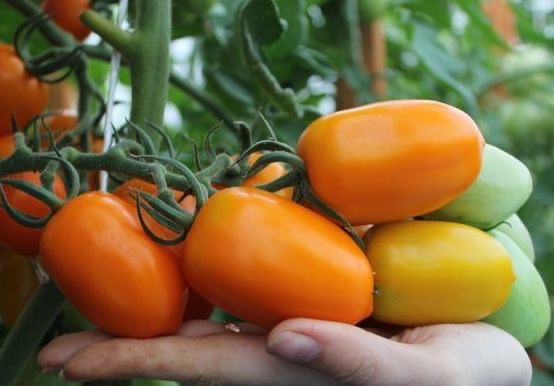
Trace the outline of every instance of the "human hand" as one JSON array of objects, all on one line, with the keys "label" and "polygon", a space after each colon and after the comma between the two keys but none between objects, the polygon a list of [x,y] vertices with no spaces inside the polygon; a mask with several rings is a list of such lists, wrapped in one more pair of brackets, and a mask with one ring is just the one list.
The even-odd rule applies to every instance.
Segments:
[{"label": "human hand", "polygon": [[483,323],[438,325],[407,329],[389,338],[356,327],[338,323],[305,319],[292,319],[280,323],[265,337],[259,329],[247,324],[239,324],[242,333],[225,332],[222,324],[206,321],[187,321],[176,335],[145,340],[114,338],[100,332],[85,332],[61,336],[46,346],[39,355],[39,365],[45,370],[63,370],[64,378],[73,380],[110,379],[140,377],[175,380],[205,385],[355,385],[466,386],[526,386],[530,384],[531,372],[530,361],[523,347],[510,335],[495,327]]}]

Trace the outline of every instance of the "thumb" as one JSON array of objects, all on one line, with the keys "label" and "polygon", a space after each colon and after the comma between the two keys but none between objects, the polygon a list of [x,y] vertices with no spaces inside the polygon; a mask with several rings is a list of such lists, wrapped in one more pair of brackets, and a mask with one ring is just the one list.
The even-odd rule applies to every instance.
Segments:
[{"label": "thumb", "polygon": [[387,339],[357,327],[345,324],[307,319],[290,319],[276,326],[267,337],[266,349],[269,353],[295,363],[299,363],[324,373],[342,384],[355,385],[441,385],[441,376],[437,373],[441,367],[438,363],[439,357],[432,358],[420,345],[412,345]]}]

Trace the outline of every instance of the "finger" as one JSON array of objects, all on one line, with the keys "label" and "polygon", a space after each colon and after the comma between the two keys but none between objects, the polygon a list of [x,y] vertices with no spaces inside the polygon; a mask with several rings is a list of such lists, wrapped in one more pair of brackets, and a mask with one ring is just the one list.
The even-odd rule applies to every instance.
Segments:
[{"label": "finger", "polygon": [[271,331],[267,339],[266,349],[270,353],[293,362],[302,364],[328,375],[342,384],[362,385],[373,384],[408,385],[441,385],[442,374],[438,374],[437,365],[439,358],[430,358],[426,350],[418,345],[410,345],[390,340],[374,334],[357,327],[338,323],[304,319],[292,319],[282,323]]},{"label": "finger", "polygon": [[90,344],[110,339],[109,335],[99,331],[87,331],[85,332],[75,333],[63,335],[54,339],[41,350],[37,358],[38,365],[43,371],[48,372],[56,371],[62,368],[64,363],[76,352],[80,350],[84,347]]},{"label": "finger", "polygon": [[209,334],[198,338],[188,338],[176,336],[142,340],[128,339],[113,339],[89,345],[74,354],[65,364],[63,369],[65,378],[71,380],[146,378],[168,379],[196,384],[253,385],[315,385],[319,386],[336,385],[334,381],[320,373],[282,360],[265,352],[264,337],[232,333]]}]

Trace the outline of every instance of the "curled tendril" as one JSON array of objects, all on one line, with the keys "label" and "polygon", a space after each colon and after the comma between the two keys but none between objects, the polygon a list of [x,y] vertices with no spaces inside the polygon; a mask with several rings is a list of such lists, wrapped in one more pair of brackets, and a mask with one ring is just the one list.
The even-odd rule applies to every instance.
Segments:
[{"label": "curled tendril", "polygon": [[291,171],[286,174],[268,183],[254,186],[258,189],[265,190],[271,192],[275,192],[280,190],[286,188],[299,185],[303,178],[303,173],[296,171]]},{"label": "curled tendril", "polygon": [[[39,55],[32,56],[29,50],[30,39],[33,32],[42,24],[49,20],[50,16],[45,13],[41,13],[28,19],[17,28],[14,35],[14,45],[17,53],[24,63],[27,70],[34,74],[42,81],[48,83],[57,83],[69,77],[82,57],[83,51],[83,47],[79,45],[72,47],[54,47]],[[66,68],[68,69],[54,78],[46,76],[62,69]]]},{"label": "curled tendril", "polygon": [[184,176],[191,186],[192,193],[195,197],[196,201],[196,213],[201,209],[208,197],[208,193],[206,188],[200,183],[193,172],[187,167],[176,160],[165,157],[149,155],[140,155],[138,156],[133,156],[136,158],[148,160],[155,160],[173,167],[181,174]]},{"label": "curled tendril", "polygon": [[144,147],[146,154],[151,155],[156,155],[157,153],[156,148],[152,140],[148,135],[142,128],[131,121],[127,120],[126,123],[127,127],[133,129],[136,135],[137,141]]},{"label": "curled tendril", "polygon": [[282,142],[275,141],[275,140],[270,139],[268,140],[263,140],[256,143],[247,149],[242,152],[236,162],[237,163],[249,155],[256,152],[261,151],[280,151],[287,152],[294,155],[296,154],[295,150],[290,146]]},{"label": "curled tendril", "polygon": [[[46,225],[46,224],[58,209],[63,205],[64,201],[48,190],[42,187],[25,180],[9,179],[0,179],[0,200],[3,208],[5,209],[9,216],[22,225],[33,228],[40,228]],[[9,202],[3,187],[4,184],[9,185],[26,193],[38,199],[49,207],[50,211],[45,217],[37,217],[29,215],[14,208]]]},{"label": "curled tendril", "polygon": [[169,157],[174,159],[175,157],[175,150],[172,143],[170,139],[167,135],[163,130],[153,123],[149,121],[146,121],[147,125],[153,129],[161,136],[163,141],[166,145],[169,153]]},{"label": "curled tendril", "polygon": [[275,151],[263,155],[255,161],[248,171],[246,178],[250,177],[256,174],[266,167],[269,164],[275,162],[282,162],[287,164],[294,170],[304,173],[305,167],[303,160],[299,157],[286,151]]},{"label": "curled tendril", "polygon": [[363,251],[365,251],[365,247],[363,242],[359,236],[355,232],[351,224],[339,213],[325,204],[313,191],[305,179],[304,179],[300,187],[302,199],[305,200],[315,207],[316,209],[321,211],[323,214],[339,224],[344,231],[350,236]]},{"label": "curled tendril", "polygon": [[216,157],[216,153],[213,149],[211,139],[212,141],[213,135],[222,128],[223,124],[223,121],[220,121],[210,128],[206,133],[204,137],[203,143],[204,149],[210,159],[211,160],[212,160]]},{"label": "curled tendril", "polygon": [[66,186],[67,196],[66,194],[68,200],[76,197],[79,192],[80,185],[80,181],[79,174],[75,167],[67,160],[63,158],[57,156],[53,156],[45,154],[39,154],[38,157],[40,158],[47,159],[59,162],[64,172],[64,181]]},{"label": "curled tendril", "polygon": [[[175,238],[171,239],[167,239],[161,238],[152,231],[144,219],[142,212],[143,209],[147,211],[152,217],[158,221],[155,216],[155,213],[149,211],[149,208],[141,202],[141,193],[132,196],[136,202],[137,214],[141,225],[146,234],[152,239],[156,242],[163,245],[172,245],[177,244],[181,242],[186,238],[187,232],[187,228],[181,228],[179,234]],[[170,221],[165,221],[164,223],[160,222],[159,223],[169,228]]]}]

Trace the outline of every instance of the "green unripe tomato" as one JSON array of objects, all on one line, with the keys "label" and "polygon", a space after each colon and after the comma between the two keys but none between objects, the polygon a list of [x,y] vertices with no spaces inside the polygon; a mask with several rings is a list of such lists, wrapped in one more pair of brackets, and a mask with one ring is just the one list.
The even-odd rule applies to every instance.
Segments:
[{"label": "green unripe tomato", "polygon": [[535,260],[535,253],[532,239],[530,234],[528,230],[525,225],[517,214],[514,214],[507,219],[497,227],[494,229],[503,233],[510,237],[527,256],[533,263]]},{"label": "green unripe tomato", "polygon": [[483,229],[488,229],[505,220],[518,210],[528,199],[532,191],[532,179],[528,168],[520,161],[508,153],[487,143],[484,150],[482,168],[476,181],[463,193],[452,201],[435,211],[423,216],[428,219],[459,222]]},{"label": "green unripe tomato", "polygon": [[386,9],[386,0],[358,0],[360,22],[363,24],[369,24],[374,20],[380,18],[384,13]]},{"label": "green unripe tomato", "polygon": [[514,336],[524,347],[529,347],[539,342],[547,331],[550,323],[551,313],[549,297],[544,283],[537,269],[517,245],[507,236],[501,232],[493,230],[488,232],[507,249],[512,260],[513,267],[516,275],[516,279],[506,303],[496,312],[483,319],[484,322],[497,326]]}]

